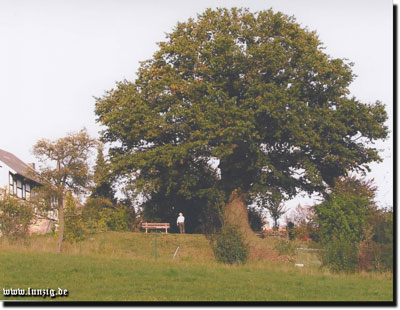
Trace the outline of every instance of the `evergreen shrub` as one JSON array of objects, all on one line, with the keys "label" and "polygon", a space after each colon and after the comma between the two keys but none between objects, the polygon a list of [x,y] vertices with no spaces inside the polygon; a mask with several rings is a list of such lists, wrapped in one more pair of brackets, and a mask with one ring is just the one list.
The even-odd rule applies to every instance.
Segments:
[{"label": "evergreen shrub", "polygon": [[82,216],[78,210],[74,198],[69,191],[66,196],[65,211],[65,225],[64,240],[69,241],[67,242],[74,243],[83,240],[85,235],[85,230],[82,218]]},{"label": "evergreen shrub", "polygon": [[227,264],[240,263],[244,264],[247,260],[249,255],[249,246],[245,242],[239,229],[235,226],[224,226],[219,234],[217,235],[212,244],[213,251],[216,259],[219,262]]}]

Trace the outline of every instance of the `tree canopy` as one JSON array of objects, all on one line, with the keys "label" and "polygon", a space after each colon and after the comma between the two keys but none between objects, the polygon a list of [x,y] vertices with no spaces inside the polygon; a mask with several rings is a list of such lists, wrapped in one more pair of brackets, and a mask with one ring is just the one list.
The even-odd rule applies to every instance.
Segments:
[{"label": "tree canopy", "polygon": [[150,199],[158,197],[165,203],[166,197],[179,197],[188,200],[208,199],[223,196],[225,201],[233,191],[261,193],[273,188],[289,199],[300,191],[321,192],[333,184],[334,179],[351,171],[368,170],[368,163],[381,160],[372,143],[387,136],[386,115],[383,103],[364,104],[350,95],[348,88],[354,77],[350,63],[342,59],[335,59],[325,53],[316,33],[303,28],[291,17],[270,10],[253,13],[245,9],[227,9],[207,10],[193,19],[178,24],[149,60],[142,62],[135,81],[122,81],[96,101],[95,111],[99,121],[105,128],[102,134],[102,140],[111,144],[110,157],[114,174],[125,179],[135,192],[145,194]]}]

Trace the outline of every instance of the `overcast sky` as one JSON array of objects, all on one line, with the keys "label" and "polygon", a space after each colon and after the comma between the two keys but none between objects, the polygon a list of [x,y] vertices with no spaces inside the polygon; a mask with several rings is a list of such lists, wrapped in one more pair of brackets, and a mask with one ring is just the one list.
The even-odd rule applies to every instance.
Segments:
[{"label": "overcast sky", "polygon": [[[165,40],[165,33],[170,33],[178,21],[184,21],[210,7],[246,7],[253,11],[268,9],[295,16],[298,23],[311,30],[316,30],[329,55],[336,58],[346,58],[355,63],[353,70],[357,77],[350,88],[352,94],[365,103],[371,103],[380,100],[385,104],[390,118],[387,124],[392,132],[393,127],[393,3],[388,0],[266,0],[196,1],[184,0],[166,1],[148,0],[144,1],[122,0],[0,0],[0,149],[11,152],[27,163],[36,161],[30,150],[36,141],[42,138],[57,139],[72,131],[78,131],[85,126],[93,137],[98,137],[99,126],[95,122],[94,99],[115,86],[115,82],[125,79],[133,81],[140,61],[151,58],[157,47],[156,42]],[[390,139],[376,144],[382,151],[383,163],[370,165],[373,170],[368,176],[375,179],[378,190],[377,202],[382,206],[393,205],[393,141],[391,132]],[[292,207],[299,202],[306,203],[311,199],[298,199],[289,203]]]}]

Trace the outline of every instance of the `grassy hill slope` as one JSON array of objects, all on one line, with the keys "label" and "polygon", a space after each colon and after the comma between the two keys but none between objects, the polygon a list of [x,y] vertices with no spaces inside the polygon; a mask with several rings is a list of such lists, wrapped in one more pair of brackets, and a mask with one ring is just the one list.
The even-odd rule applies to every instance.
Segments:
[{"label": "grassy hill slope", "polygon": [[[68,297],[49,298],[37,297],[2,297],[3,300],[13,300],[98,301],[391,301],[393,297],[393,280],[390,274],[333,275],[312,265],[299,268],[288,262],[273,262],[263,259],[253,260],[242,266],[227,266],[216,263],[207,240],[201,235],[157,234],[157,256],[155,256],[155,234],[111,232],[92,236],[80,244],[66,246],[64,253],[55,255],[55,239],[50,236],[35,236],[31,238],[30,245],[8,245],[4,243],[0,245],[0,283],[3,288],[33,288],[68,289],[69,293]],[[270,240],[261,240],[267,248],[272,248],[274,243]],[[180,248],[174,260],[173,256],[178,245]]]}]

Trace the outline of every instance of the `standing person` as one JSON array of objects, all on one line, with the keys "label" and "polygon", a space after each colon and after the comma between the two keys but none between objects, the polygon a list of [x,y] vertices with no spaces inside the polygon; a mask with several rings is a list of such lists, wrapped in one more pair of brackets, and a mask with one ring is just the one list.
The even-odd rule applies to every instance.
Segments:
[{"label": "standing person", "polygon": [[182,213],[179,213],[179,215],[177,219],[177,226],[179,227],[180,231],[180,233],[185,233],[185,227],[184,223],[185,219]]}]

